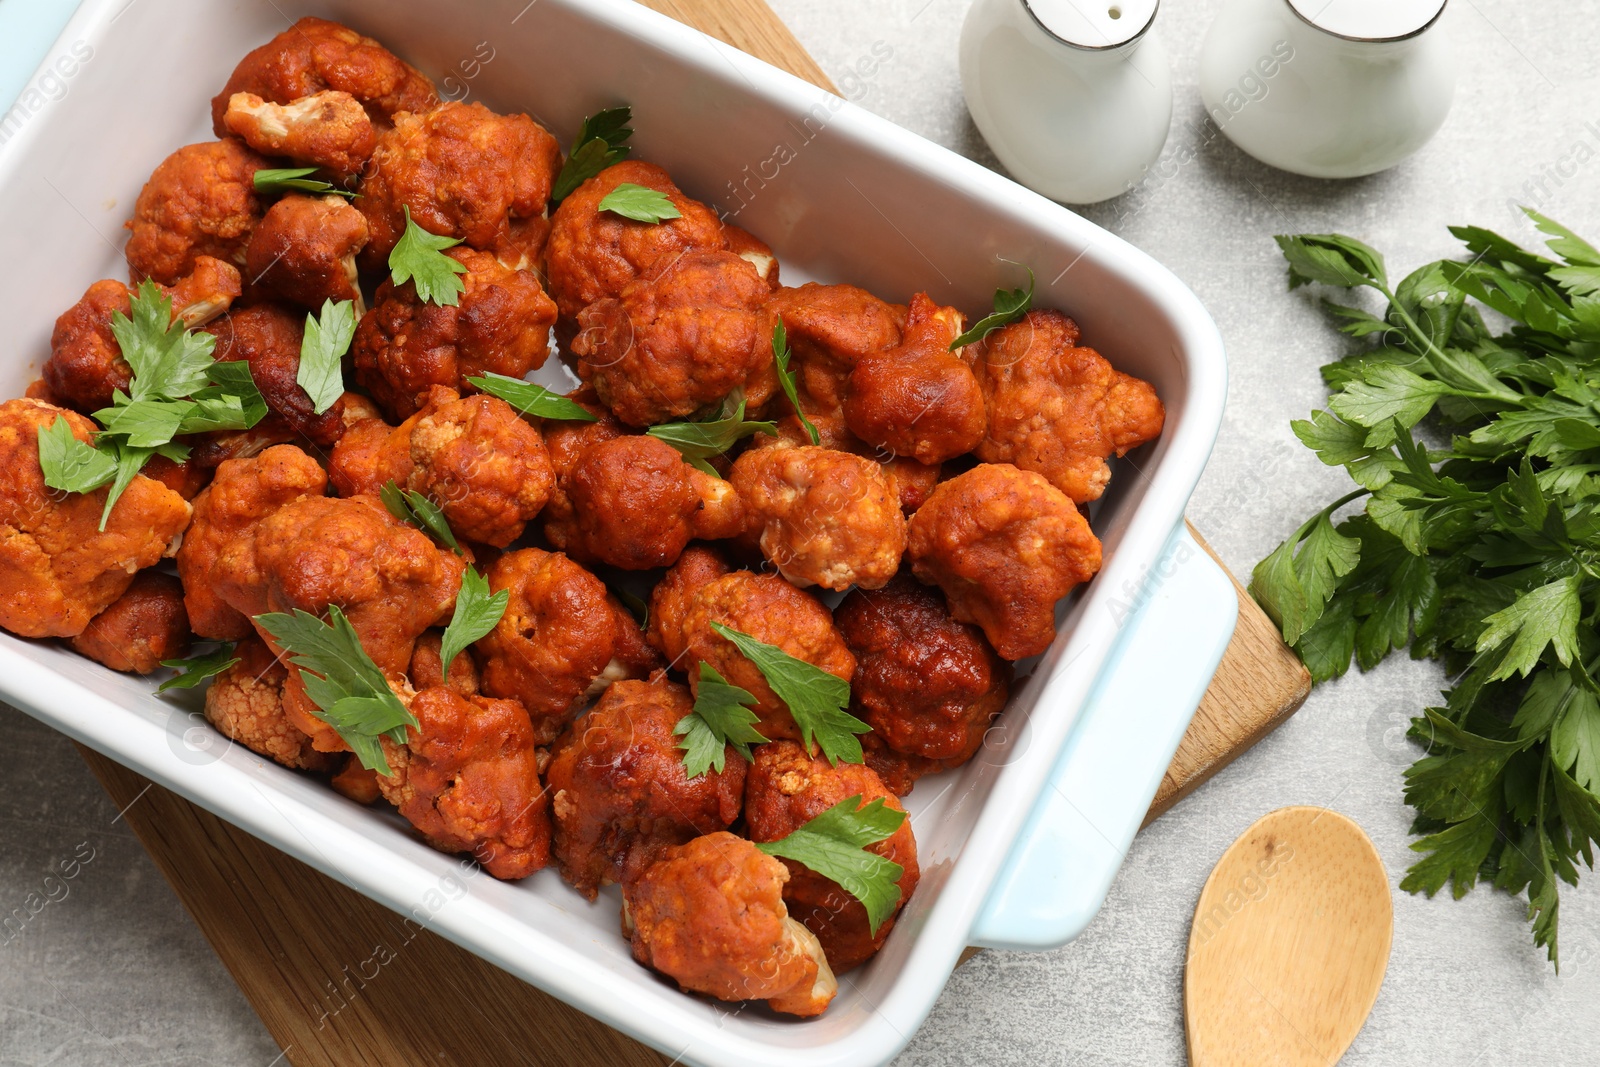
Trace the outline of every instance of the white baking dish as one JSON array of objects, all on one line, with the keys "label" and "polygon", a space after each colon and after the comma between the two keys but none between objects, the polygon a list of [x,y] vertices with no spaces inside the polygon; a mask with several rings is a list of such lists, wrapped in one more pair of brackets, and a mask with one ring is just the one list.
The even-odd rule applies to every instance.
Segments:
[{"label": "white baking dish", "polygon": [[[786,279],[850,280],[896,300],[924,288],[939,300],[981,314],[998,283],[1018,280],[997,256],[1031,264],[1039,275],[1038,303],[1065,308],[1117,366],[1154,382],[1168,409],[1166,433],[1122,465],[1094,520],[1107,549],[1104,573],[1062,609],[1062,634],[1018,691],[982,755],[960,771],[923,782],[910,799],[923,869],[922,885],[879,958],[847,979],[826,1016],[803,1023],[687,997],[631,961],[611,895],[590,906],[547,871],[516,885],[497,883],[418,843],[396,822],[195,728],[194,705],[154,698],[150,683],[114,674],[57,646],[0,636],[0,694],[42,719],[511,971],[685,1062],[713,1065],[865,1065],[890,1059],[925,1017],[965,944],[1046,947],[1074,937],[1098,905],[1231,631],[1235,601],[1227,581],[1182,532],[1179,519],[1219,429],[1226,369],[1219,334],[1199,302],[1169,271],[1115,237],[997,175],[790,76],[624,0],[482,0],[469,6],[403,0],[284,4],[266,0],[87,0],[52,46],[0,133],[0,320],[8,324],[0,396],[20,395],[46,353],[52,321],[95,278],[123,275],[121,225],[147,173],[176,146],[209,137],[208,102],[238,58],[303,13],[337,18],[377,37],[434,77],[447,94],[532,113],[565,140],[585,113],[624,101],[634,105],[637,155],[664,164],[687,191],[714,203],[775,247]],[[1115,659],[1088,716],[1074,729],[1105,664]]]}]

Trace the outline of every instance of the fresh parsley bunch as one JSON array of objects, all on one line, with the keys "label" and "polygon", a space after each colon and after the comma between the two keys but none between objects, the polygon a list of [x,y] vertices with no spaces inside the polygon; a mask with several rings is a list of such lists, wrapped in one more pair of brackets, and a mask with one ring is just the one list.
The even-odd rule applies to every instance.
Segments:
[{"label": "fresh parsley bunch", "polygon": [[[1366,344],[1322,371],[1333,392],[1327,409],[1293,424],[1294,433],[1328,465],[1345,467],[1358,487],[1311,517],[1254,571],[1250,588],[1319,682],[1344,674],[1352,659],[1365,671],[1399,648],[1444,662],[1454,681],[1442,704],[1413,719],[1410,736],[1428,750],[1404,775],[1421,859],[1410,868],[1401,888],[1432,895],[1448,883],[1458,899],[1481,880],[1513,894],[1527,890],[1534,940],[1558,967],[1558,880],[1576,885],[1580,861],[1591,868],[1600,832],[1600,531],[1600,252],[1563,226],[1529,210],[1555,257],[1535,254],[1484,228],[1451,227],[1471,258],[1426,264],[1391,287],[1381,255],[1360,242],[1336,234],[1277,237],[1289,265],[1290,289],[1309,283],[1376,290],[1387,304],[1381,315],[1330,302],[1341,330]],[[1501,333],[1486,324],[1480,306],[1510,321]],[[1364,511],[1337,521],[1339,509],[1363,497]]]}]

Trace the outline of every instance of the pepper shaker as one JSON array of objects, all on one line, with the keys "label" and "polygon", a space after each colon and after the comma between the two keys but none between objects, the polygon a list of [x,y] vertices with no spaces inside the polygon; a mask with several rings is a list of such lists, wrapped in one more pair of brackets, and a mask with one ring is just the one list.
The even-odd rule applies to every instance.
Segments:
[{"label": "pepper shaker", "polygon": [[1346,178],[1370,174],[1396,165],[1425,144],[1445,121],[1454,91],[1455,69],[1438,22],[1447,0],[1227,0],[1208,32],[1202,47],[1199,77],[1202,98],[1211,117],[1225,135],[1249,155],[1280,169],[1318,178]]},{"label": "pepper shaker", "polygon": [[962,27],[959,67],[965,99],[976,125],[998,158],[1018,181],[1053,199],[1079,204],[1099,202],[1131,189],[1162,151],[1172,118],[1172,90],[1166,52],[1150,33],[1159,0],[975,0]]}]

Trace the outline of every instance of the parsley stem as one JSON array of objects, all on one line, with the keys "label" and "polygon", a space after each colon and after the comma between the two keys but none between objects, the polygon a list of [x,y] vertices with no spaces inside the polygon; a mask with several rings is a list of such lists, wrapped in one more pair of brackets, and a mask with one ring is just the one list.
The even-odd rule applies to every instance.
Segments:
[{"label": "parsley stem", "polygon": [[[1433,364],[1434,373],[1443,378],[1440,364],[1449,363],[1449,357],[1420,326],[1386,286],[1377,285],[1378,290],[1389,302],[1391,311],[1402,319],[1402,325],[1413,335],[1413,343],[1421,342],[1419,353]],[[1449,394],[1460,398],[1502,402],[1523,406],[1525,399],[1523,395],[1506,390],[1483,392],[1465,390],[1452,386]],[[1449,332],[1445,335],[1447,343],[1460,311],[1461,303],[1459,300],[1449,322]]]},{"label": "parsley stem", "polygon": [[1307,536],[1318,523],[1346,504],[1371,493],[1371,490],[1363,488],[1351,492],[1339,498],[1307,520],[1294,534],[1293,541],[1297,544]]}]

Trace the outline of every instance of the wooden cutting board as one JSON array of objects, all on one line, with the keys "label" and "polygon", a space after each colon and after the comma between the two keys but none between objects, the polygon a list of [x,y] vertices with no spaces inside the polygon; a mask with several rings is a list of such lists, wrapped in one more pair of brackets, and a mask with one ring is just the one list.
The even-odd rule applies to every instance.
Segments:
[{"label": "wooden cutting board", "polygon": [[[394,913],[95,752],[80,751],[223,961],[293,1067],[668,1067],[673,1062],[427,931],[411,934]],[[1152,821],[1293,713],[1309,693],[1310,678],[1263,613],[1235,580],[1240,609],[1237,631],[1145,819]],[[650,6],[832,91],[834,86],[763,0],[647,0]]]}]

